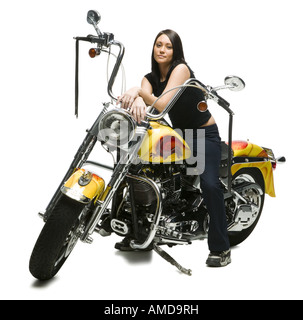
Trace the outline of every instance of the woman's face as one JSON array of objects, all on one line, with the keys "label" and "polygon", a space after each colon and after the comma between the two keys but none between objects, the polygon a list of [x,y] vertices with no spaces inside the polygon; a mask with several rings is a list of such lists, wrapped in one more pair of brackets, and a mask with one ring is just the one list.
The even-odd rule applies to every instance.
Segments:
[{"label": "woman's face", "polygon": [[173,55],[173,47],[171,42],[168,36],[164,34],[162,34],[162,35],[158,37],[155,43],[154,50],[154,58],[158,64],[164,64],[169,65],[172,63]]}]

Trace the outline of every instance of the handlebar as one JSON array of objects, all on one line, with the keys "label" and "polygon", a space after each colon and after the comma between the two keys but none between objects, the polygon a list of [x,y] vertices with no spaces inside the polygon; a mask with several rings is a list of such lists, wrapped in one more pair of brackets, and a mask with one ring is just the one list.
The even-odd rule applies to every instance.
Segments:
[{"label": "handlebar", "polygon": [[155,101],[151,107],[152,108],[156,103],[159,99],[169,92],[173,90],[179,89],[178,91],[169,102],[165,108],[162,112],[157,114],[147,113],[146,117],[150,120],[158,120],[164,117],[171,109],[180,96],[184,91],[187,87],[193,87],[199,89],[203,91],[207,98],[214,100],[217,103],[231,115],[234,115],[233,111],[229,108],[230,104],[230,103],[220,96],[217,93],[212,87],[206,86],[201,82],[196,79],[192,78],[187,80],[184,84],[173,88],[165,92],[158,97]]},{"label": "handlebar", "polygon": [[233,114],[233,111],[229,108],[230,104],[229,102],[228,102],[223,98],[219,95],[218,96],[217,92],[212,89],[211,89],[209,93],[209,96],[216,102],[224,109],[228,112],[228,113]]},{"label": "handlebar", "polygon": [[112,91],[113,85],[115,81],[117,75],[124,55],[125,49],[123,44],[118,41],[114,40],[114,35],[111,33],[102,33],[99,37],[91,35],[89,35],[86,37],[73,37],[76,41],[76,59],[75,82],[75,114],[78,118],[78,106],[79,84],[78,78],[79,70],[79,41],[84,41],[92,43],[96,43],[100,47],[104,46],[107,47],[114,45],[119,47],[119,52],[111,75],[108,84],[107,90],[109,95],[113,100],[117,101],[117,97],[115,97]]},{"label": "handlebar", "polygon": [[116,101],[117,101],[117,97],[115,97],[112,91],[112,88],[115,81],[115,79],[119,70],[124,54],[125,50],[125,48],[123,44],[117,41],[112,41],[111,45],[115,45],[119,47],[119,53],[110,78],[108,84],[108,93],[111,98]]},{"label": "handlebar", "polygon": [[[78,75],[79,53],[79,41],[84,41],[97,44],[100,46],[110,47],[111,45],[115,45],[119,47],[119,53],[116,60],[112,73],[109,80],[107,90],[109,95],[113,100],[117,101],[117,97],[114,96],[112,89],[114,83],[122,61],[124,55],[125,49],[123,44],[118,41],[114,40],[114,35],[110,33],[103,33],[99,36],[88,35],[87,37],[75,37],[76,43],[76,74],[75,101],[75,113],[78,117]],[[188,87],[194,87],[203,91],[207,98],[214,100],[217,103],[231,115],[234,115],[233,111],[229,107],[230,103],[223,98],[210,86],[206,86],[201,82],[197,79],[191,78],[186,81],[183,85],[175,87],[170,90],[165,92],[161,95],[156,100],[151,107],[153,107],[158,100],[164,95],[173,90],[179,89],[169,102],[166,107],[162,112],[157,114],[147,113],[147,119],[153,120],[157,120],[163,118],[171,109],[180,96],[184,91]]]},{"label": "handlebar", "polygon": [[88,35],[87,37],[74,37],[74,39],[79,41],[83,41],[100,44],[100,45],[108,47],[114,39],[114,35],[110,33],[103,33],[100,37],[92,35]]}]

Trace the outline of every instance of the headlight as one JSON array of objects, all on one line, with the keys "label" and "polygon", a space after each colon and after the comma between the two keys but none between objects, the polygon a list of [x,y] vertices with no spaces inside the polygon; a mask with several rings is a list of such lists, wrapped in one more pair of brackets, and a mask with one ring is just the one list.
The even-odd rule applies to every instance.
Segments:
[{"label": "headlight", "polygon": [[106,144],[116,147],[118,147],[127,143],[133,139],[135,133],[136,125],[135,121],[130,114],[130,113],[122,109],[115,108],[102,116],[99,123],[99,133],[98,138]]}]

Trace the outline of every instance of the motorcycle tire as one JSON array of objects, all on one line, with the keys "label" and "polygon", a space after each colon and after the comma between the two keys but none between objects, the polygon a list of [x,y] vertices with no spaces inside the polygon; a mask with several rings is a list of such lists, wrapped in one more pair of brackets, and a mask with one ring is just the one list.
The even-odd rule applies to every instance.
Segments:
[{"label": "motorcycle tire", "polygon": [[46,222],[36,242],[30,259],[29,268],[32,275],[39,280],[48,280],[55,276],[63,265],[73,249],[78,239],[78,237],[76,233],[78,221],[82,211],[83,211],[84,205],[71,199],[64,195],[61,198]]},{"label": "motorcycle tire", "polygon": [[263,209],[265,194],[265,188],[264,183],[263,176],[259,169],[255,168],[243,168],[238,171],[233,177],[233,181],[234,179],[243,177],[248,180],[260,186],[264,194],[258,196],[259,201],[258,206],[259,207],[256,219],[254,221],[249,227],[244,229],[240,231],[228,231],[228,234],[231,247],[235,246],[243,242],[252,232],[256,226],[260,218]]}]

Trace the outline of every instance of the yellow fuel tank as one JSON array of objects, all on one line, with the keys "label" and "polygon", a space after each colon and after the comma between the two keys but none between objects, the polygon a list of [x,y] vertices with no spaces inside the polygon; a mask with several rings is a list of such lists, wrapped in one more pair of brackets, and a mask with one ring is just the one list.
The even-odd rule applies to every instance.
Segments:
[{"label": "yellow fuel tank", "polygon": [[139,155],[140,159],[146,162],[157,163],[171,163],[188,159],[191,155],[191,151],[188,145],[184,139],[174,130],[170,127],[161,123],[152,121],[150,124],[152,128],[148,130],[148,133],[145,137],[140,150],[139,151]]}]

